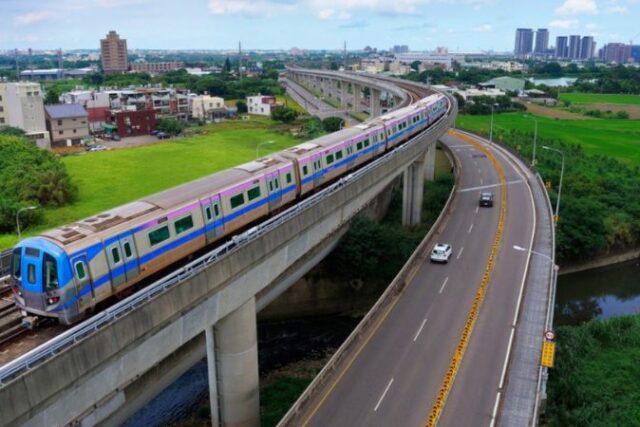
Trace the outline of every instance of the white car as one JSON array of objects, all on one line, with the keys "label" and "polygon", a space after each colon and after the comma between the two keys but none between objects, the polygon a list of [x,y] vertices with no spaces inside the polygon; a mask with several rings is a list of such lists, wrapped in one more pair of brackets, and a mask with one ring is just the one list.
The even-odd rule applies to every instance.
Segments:
[{"label": "white car", "polygon": [[430,258],[431,262],[437,262],[448,263],[452,253],[452,249],[451,245],[442,243],[437,243],[434,247],[431,254]]}]

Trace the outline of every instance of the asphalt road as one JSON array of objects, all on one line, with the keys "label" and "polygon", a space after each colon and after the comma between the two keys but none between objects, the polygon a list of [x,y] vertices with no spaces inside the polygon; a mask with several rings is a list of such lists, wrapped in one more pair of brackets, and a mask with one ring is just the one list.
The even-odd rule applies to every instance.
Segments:
[{"label": "asphalt road", "polygon": [[[461,139],[445,136],[442,141],[452,148],[462,166],[458,193],[445,229],[436,240],[453,245],[453,254],[449,264],[437,265],[425,262],[406,286],[401,298],[346,370],[338,373],[328,390],[309,415],[307,426],[424,426],[434,403],[482,277],[496,232],[501,198],[507,196],[507,214],[503,240],[485,298],[465,355],[441,416],[439,426],[490,426],[508,346],[512,323],[525,273],[528,254],[511,249],[515,245],[529,247],[534,225],[532,201],[528,187],[512,165],[503,156],[492,149],[504,168],[507,182],[506,195],[500,193],[498,173],[489,160],[475,148]],[[478,208],[478,200],[481,187],[494,193],[494,208]]]}]

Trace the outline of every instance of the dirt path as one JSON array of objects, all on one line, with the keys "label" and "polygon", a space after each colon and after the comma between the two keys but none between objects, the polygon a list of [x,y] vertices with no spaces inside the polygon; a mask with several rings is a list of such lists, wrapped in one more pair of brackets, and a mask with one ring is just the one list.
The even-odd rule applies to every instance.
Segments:
[{"label": "dirt path", "polygon": [[587,116],[547,107],[532,103],[526,103],[527,111],[532,114],[555,119],[570,120],[591,120],[592,118]]}]

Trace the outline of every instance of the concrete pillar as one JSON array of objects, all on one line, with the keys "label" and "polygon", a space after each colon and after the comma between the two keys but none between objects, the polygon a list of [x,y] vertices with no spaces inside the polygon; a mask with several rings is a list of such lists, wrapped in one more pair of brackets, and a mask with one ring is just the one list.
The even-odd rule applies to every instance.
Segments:
[{"label": "concrete pillar", "polygon": [[361,105],[362,93],[362,88],[359,84],[354,84],[352,88],[353,88],[353,104],[352,108],[354,112],[358,112],[362,111]]},{"label": "concrete pillar", "polygon": [[425,179],[428,181],[434,181],[436,176],[436,143],[431,143],[428,147],[427,151],[425,155]]},{"label": "concrete pillar", "polygon": [[348,87],[349,83],[344,81],[340,81],[340,104],[343,109],[346,109],[348,106],[347,100],[348,94]]},{"label": "concrete pillar", "polygon": [[370,111],[371,117],[375,117],[381,115],[381,110],[380,97],[381,93],[379,89],[374,88],[370,88]]},{"label": "concrete pillar", "polygon": [[208,370],[211,399],[212,425],[228,427],[260,427],[259,386],[256,316],[255,296],[206,331]]},{"label": "concrete pillar", "polygon": [[402,217],[404,226],[415,226],[420,224],[423,199],[425,168],[424,157],[408,166],[403,175],[403,212]]}]

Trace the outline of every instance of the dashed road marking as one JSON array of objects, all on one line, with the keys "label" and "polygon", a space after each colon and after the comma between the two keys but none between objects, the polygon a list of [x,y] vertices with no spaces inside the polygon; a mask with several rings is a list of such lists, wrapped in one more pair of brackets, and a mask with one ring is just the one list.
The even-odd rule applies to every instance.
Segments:
[{"label": "dashed road marking", "polygon": [[387,393],[394,380],[392,377],[390,381],[384,391],[380,397],[374,409],[374,412],[378,410],[379,407]]},{"label": "dashed road marking", "polygon": [[462,247],[459,252],[456,259],[460,259],[461,256],[463,252],[464,248],[465,247]]},{"label": "dashed road marking", "polygon": [[448,276],[444,281],[439,291],[439,294],[443,294],[442,293],[448,281]]},{"label": "dashed road marking", "polygon": [[422,323],[414,337],[413,341],[415,342],[419,336],[423,329],[426,323],[427,319],[425,318],[422,322]]},{"label": "dashed road marking", "polygon": [[469,228],[468,233],[469,234],[470,234],[474,226],[474,224],[472,223]]}]

